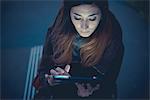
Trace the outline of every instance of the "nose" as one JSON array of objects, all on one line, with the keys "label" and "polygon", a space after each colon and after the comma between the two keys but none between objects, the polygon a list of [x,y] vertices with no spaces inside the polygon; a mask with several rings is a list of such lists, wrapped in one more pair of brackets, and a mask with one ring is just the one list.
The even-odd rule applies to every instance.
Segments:
[{"label": "nose", "polygon": [[82,22],[81,20],[81,28],[83,29],[87,29],[89,26],[87,20],[83,20]]}]

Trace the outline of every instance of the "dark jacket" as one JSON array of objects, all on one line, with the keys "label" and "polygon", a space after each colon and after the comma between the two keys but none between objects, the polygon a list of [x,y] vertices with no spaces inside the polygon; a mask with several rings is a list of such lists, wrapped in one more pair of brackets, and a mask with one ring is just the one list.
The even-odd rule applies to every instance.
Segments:
[{"label": "dark jacket", "polygon": [[[85,75],[97,75],[101,77],[102,77],[102,81],[100,83],[100,90],[96,93],[92,95],[95,95],[90,97],[99,98],[112,98],[114,94],[116,97],[116,80],[119,73],[122,62],[122,60],[124,52],[124,48],[122,40],[122,32],[119,24],[115,17],[111,14],[113,30],[112,33],[112,41],[109,46],[105,49],[103,56],[100,62],[94,66],[93,66],[89,68],[83,68],[80,63],[75,63],[72,61],[71,65],[74,66],[79,66],[77,67],[71,67],[73,68],[70,73],[71,73],[74,75],[84,76]],[[46,93],[48,97],[50,97],[50,93],[59,98],[73,98],[78,96],[72,94],[77,94],[76,90],[75,91],[71,91],[77,88],[73,85],[65,85],[53,87],[50,87],[47,82],[47,81],[44,76],[47,73],[49,73],[49,70],[55,65],[53,61],[51,60],[52,58],[52,45],[50,39],[51,29],[50,27],[47,33],[43,51],[43,53],[40,65],[38,71],[39,81],[40,83],[38,87],[36,88],[40,91],[38,92],[40,93],[36,94],[36,97],[45,96],[46,98]],[[62,91],[60,90],[65,89],[66,94]],[[47,93],[45,92],[46,90],[47,92]],[[68,88],[69,86],[69,90]],[[68,94],[69,92],[69,96]]]}]

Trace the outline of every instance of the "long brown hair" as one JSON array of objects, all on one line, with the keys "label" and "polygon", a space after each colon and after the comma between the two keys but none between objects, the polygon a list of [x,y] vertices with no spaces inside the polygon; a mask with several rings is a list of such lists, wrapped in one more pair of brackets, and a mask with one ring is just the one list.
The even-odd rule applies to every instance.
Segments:
[{"label": "long brown hair", "polygon": [[64,0],[64,1],[63,5],[59,11],[58,15],[53,25],[53,28],[51,34],[51,39],[53,46],[53,59],[55,63],[60,64],[70,64],[72,60],[72,55],[73,41],[76,34],[77,33],[72,23],[71,24],[70,14],[69,16],[70,10],[71,8],[76,5],[88,3],[86,4],[94,4],[99,7],[102,13],[102,19],[99,24],[97,28],[93,34],[88,38],[85,44],[81,45],[80,53],[81,63],[82,65],[87,67],[95,65],[101,59],[106,48],[109,44],[111,40],[112,27],[111,20],[110,15],[109,17],[108,3],[106,0],[104,1],[92,0],[68,1]]}]

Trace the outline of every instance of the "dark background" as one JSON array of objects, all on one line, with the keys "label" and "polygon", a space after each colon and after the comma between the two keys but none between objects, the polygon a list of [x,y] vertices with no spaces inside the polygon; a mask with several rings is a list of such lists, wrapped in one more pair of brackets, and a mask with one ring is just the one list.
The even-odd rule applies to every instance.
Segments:
[{"label": "dark background", "polygon": [[[6,99],[19,99],[23,98],[26,76],[27,72],[27,68],[29,60],[30,51],[33,46],[42,45],[44,41],[45,35],[49,26],[51,26],[55,18],[60,6],[60,0],[53,0],[47,1],[49,0],[42,1],[1,1],[1,60],[1,98]],[[128,0],[109,0],[110,9],[114,14],[120,23],[123,31],[123,40],[125,47],[125,53],[121,70],[118,79],[118,94],[119,98],[135,98],[133,99],[139,98],[144,99],[148,98],[149,94],[149,63],[148,38],[149,21],[148,17],[149,13],[148,14],[149,3],[148,1]]]}]

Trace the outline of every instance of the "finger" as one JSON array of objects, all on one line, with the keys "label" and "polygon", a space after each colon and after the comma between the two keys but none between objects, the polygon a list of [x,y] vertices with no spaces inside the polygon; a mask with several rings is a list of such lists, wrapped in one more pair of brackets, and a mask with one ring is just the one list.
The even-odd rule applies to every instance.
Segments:
[{"label": "finger", "polygon": [[78,95],[79,96],[84,97],[88,97],[90,94],[90,92],[88,91],[89,90],[84,87],[84,83],[80,84],[81,83],[75,83],[78,89],[77,93]]},{"label": "finger", "polygon": [[97,84],[96,87],[99,88],[100,86],[100,84]]},{"label": "finger", "polygon": [[100,85],[101,84],[98,84],[94,87],[93,91],[94,89],[94,91],[99,89]]},{"label": "finger", "polygon": [[60,80],[53,80],[53,75],[51,75],[45,74],[45,78],[46,78],[50,86],[58,85],[60,81],[61,82]]},{"label": "finger", "polygon": [[81,86],[84,87],[84,83],[82,83]]},{"label": "finger", "polygon": [[60,74],[53,69],[50,70],[51,75],[57,75]]},{"label": "finger", "polygon": [[62,68],[58,67],[54,70],[56,71],[60,74],[63,74],[65,72]]},{"label": "finger", "polygon": [[53,81],[55,80],[48,79],[48,82],[50,86],[59,85],[61,83],[57,82]]},{"label": "finger", "polygon": [[70,70],[70,65],[66,65],[64,70],[67,72],[71,71]]},{"label": "finger", "polygon": [[78,89],[81,89],[79,90],[83,89],[83,88],[82,84],[77,84]]},{"label": "finger", "polygon": [[91,91],[92,90],[92,86],[88,83],[86,85],[88,90]]},{"label": "finger", "polygon": [[53,79],[52,75],[45,74],[45,78],[48,79]]},{"label": "finger", "polygon": [[47,79],[49,84],[52,85],[53,85],[52,82],[53,80],[52,75],[45,74],[45,78]]},{"label": "finger", "polygon": [[79,83],[75,83],[75,85],[77,86],[78,90],[81,86]]},{"label": "finger", "polygon": [[48,79],[48,83],[52,86],[53,84],[52,80],[53,81],[52,79]]},{"label": "finger", "polygon": [[47,74],[45,74],[45,78],[48,78],[50,76]]},{"label": "finger", "polygon": [[76,82],[75,84],[79,90],[79,83]]},{"label": "finger", "polygon": [[75,83],[78,89],[81,91],[85,90],[84,86],[82,84],[76,83]]},{"label": "finger", "polygon": [[75,85],[77,86],[78,84],[76,81]]},{"label": "finger", "polygon": [[93,88],[90,92],[89,90],[89,95],[92,95],[94,91]]},{"label": "finger", "polygon": [[93,86],[92,88],[91,84],[87,83],[86,86],[87,86],[87,90],[89,95],[92,95],[93,91]]}]

